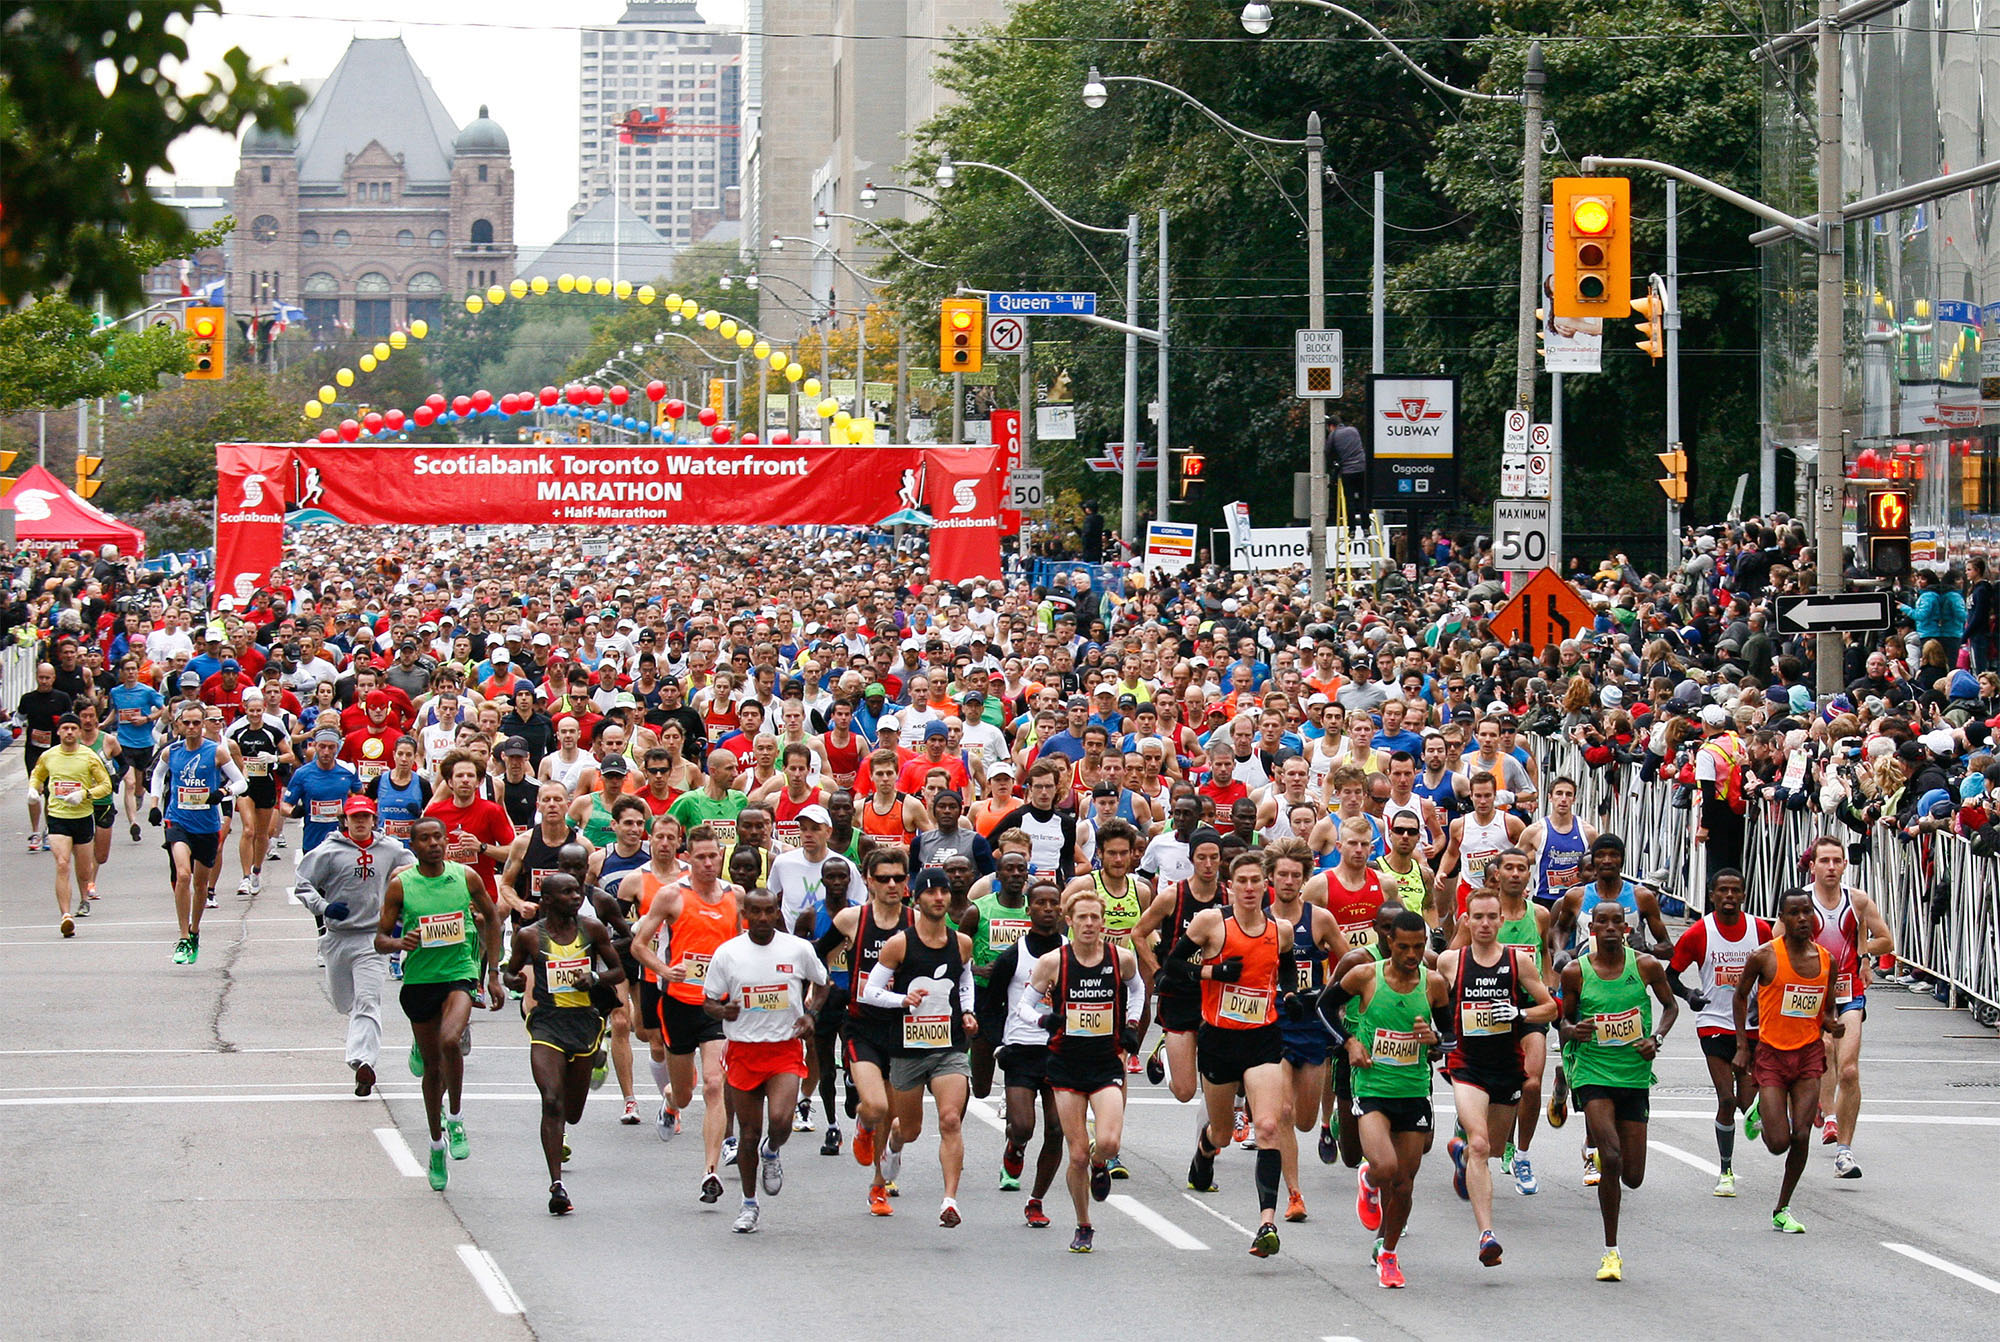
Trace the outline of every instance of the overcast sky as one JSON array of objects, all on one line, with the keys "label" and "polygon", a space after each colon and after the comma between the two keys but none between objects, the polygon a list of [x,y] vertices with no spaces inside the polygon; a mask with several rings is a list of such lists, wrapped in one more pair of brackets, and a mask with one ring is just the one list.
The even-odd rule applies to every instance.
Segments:
[{"label": "overcast sky", "polygon": [[[462,126],[474,118],[483,102],[509,136],[516,177],[516,241],[523,251],[538,249],[560,236],[576,193],[579,28],[613,23],[625,10],[624,0],[481,0],[481,4],[421,4],[408,0],[228,0],[224,15],[199,18],[188,33],[191,66],[202,71],[219,68],[219,56],[235,45],[283,78],[301,80],[326,77],[352,38],[402,37],[453,119]],[[187,136],[173,146],[174,182],[192,186],[228,186],[233,180],[239,157],[239,141],[212,132]],[[745,0],[699,0],[701,12],[713,23],[741,24]],[[447,17],[453,14],[478,15],[468,23]]]}]

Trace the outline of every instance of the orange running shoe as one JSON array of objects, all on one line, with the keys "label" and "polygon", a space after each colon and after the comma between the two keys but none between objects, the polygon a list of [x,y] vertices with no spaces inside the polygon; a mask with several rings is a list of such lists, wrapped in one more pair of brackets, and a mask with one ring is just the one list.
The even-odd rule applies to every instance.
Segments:
[{"label": "orange running shoe", "polygon": [[1288,1222],[1303,1222],[1308,1219],[1306,1205],[1300,1190],[1295,1189],[1290,1192],[1285,1218]]},{"label": "orange running shoe", "polygon": [[890,1204],[886,1188],[882,1183],[871,1184],[869,1192],[868,1209],[871,1215],[885,1217],[893,1215],[893,1208]]},{"label": "orange running shoe", "polygon": [[872,1166],[875,1161],[875,1143],[872,1130],[863,1124],[857,1127],[851,1147],[852,1153],[858,1164],[865,1167]]}]

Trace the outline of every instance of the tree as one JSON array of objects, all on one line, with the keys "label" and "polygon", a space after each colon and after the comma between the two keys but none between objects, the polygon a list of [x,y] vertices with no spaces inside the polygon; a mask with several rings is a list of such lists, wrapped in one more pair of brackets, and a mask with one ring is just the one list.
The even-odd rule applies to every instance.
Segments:
[{"label": "tree", "polygon": [[56,407],[124,392],[143,393],[157,389],[159,375],[184,372],[190,364],[185,337],[176,327],[148,327],[137,330],[96,326],[92,314],[61,297],[44,297],[38,302],[0,314],[0,413]]},{"label": "tree", "polygon": [[0,302],[58,289],[127,306],[140,301],[150,246],[169,256],[189,244],[190,231],[179,213],[154,199],[145,186],[150,173],[168,170],[171,145],[190,131],[206,128],[233,134],[246,120],[289,133],[306,96],[301,89],[271,85],[240,48],[231,48],[204,87],[178,90],[160,67],[189,57],[182,31],[201,13],[221,13],[221,0],[3,0],[0,11],[0,157],[7,165],[0,182]]},{"label": "tree", "polygon": [[234,375],[220,382],[188,382],[146,398],[144,410],[114,417],[106,424],[103,488],[94,502],[112,511],[137,510],[159,499],[212,499],[216,480],[216,444],[220,442],[291,442],[301,435],[300,405],[307,392],[304,378],[291,373],[285,378]]}]

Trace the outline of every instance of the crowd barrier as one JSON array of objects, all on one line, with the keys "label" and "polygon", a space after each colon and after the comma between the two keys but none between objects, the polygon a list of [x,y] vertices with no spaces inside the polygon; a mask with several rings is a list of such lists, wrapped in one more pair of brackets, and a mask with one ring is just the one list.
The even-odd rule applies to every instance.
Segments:
[{"label": "crowd barrier", "polygon": [[0,711],[9,716],[13,713],[21,698],[35,687],[35,669],[39,656],[39,649],[35,646],[14,644],[0,651]]},{"label": "crowd barrier", "polygon": [[[1905,841],[1891,824],[1878,824],[1865,836],[1814,810],[1791,810],[1772,802],[1753,803],[1747,816],[1743,863],[1750,912],[1775,918],[1780,893],[1807,882],[1806,847],[1823,832],[1848,843],[1852,860],[1847,881],[1875,898],[1895,939],[1897,961],[1949,986],[1956,996],[2000,1012],[2000,859],[1977,857],[1967,839],[1943,832]],[[1699,805],[1674,806],[1678,785],[1664,779],[1643,780],[1639,764],[1590,766],[1574,742],[1552,737],[1541,744],[1542,785],[1560,774],[1578,783],[1577,814],[1600,830],[1618,834],[1627,844],[1626,872],[1657,888],[1669,913],[1677,906],[1693,918],[1705,911],[1706,848],[1695,840]]]},{"label": "crowd barrier", "polygon": [[1052,589],[1061,580],[1067,588],[1073,584],[1073,574],[1081,570],[1089,579],[1093,597],[1101,597],[1107,586],[1120,587],[1131,571],[1131,565],[1124,562],[1093,564],[1078,560],[1054,560],[1038,557],[1029,562],[1029,584],[1035,588]]}]

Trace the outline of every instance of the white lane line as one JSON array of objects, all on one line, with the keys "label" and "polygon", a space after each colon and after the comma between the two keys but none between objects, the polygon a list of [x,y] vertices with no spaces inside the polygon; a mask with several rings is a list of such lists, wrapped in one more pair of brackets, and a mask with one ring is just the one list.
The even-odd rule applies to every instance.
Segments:
[{"label": "white lane line", "polygon": [[[213,1047],[199,1048],[110,1048],[8,1049],[0,1050],[0,1056],[75,1056],[98,1055],[209,1055],[222,1056],[226,1050]],[[271,1047],[237,1047],[226,1052],[244,1054],[267,1053],[311,1053],[344,1051],[344,1046],[323,1046]]]},{"label": "white lane line", "polygon": [[[86,936],[80,941],[75,939],[19,941],[0,941],[0,947],[17,948],[66,947],[72,945],[115,946],[149,946],[158,948],[166,945],[163,938],[133,939],[101,939]],[[259,944],[284,942],[318,941],[317,936],[283,937],[260,936],[256,938]],[[79,924],[79,929],[88,925],[87,921]]]},{"label": "white lane line", "polygon": [[519,1315],[524,1312],[523,1307],[506,1277],[491,1254],[471,1244],[457,1245],[457,1254],[496,1312],[505,1315]]},{"label": "white lane line", "polygon": [[1906,1244],[1894,1242],[1882,1242],[1882,1247],[1943,1272],[1989,1292],[2000,1295],[2000,1282]]},{"label": "white lane line", "polygon": [[1233,1219],[1202,1202],[1191,1193],[1183,1193],[1183,1197],[1193,1205],[1227,1225],[1246,1238],[1254,1238],[1254,1233]]},{"label": "white lane line", "polygon": [[[1973,1127],[2000,1126],[2000,1116],[1880,1113],[1871,1109],[1863,1112],[1863,1121],[1870,1124]],[[1692,1119],[1708,1119],[1712,1124],[1714,1115],[1713,1109],[1690,1111],[1666,1111],[1655,1109],[1651,1113],[1651,1118]]]},{"label": "white lane line", "polygon": [[403,1136],[394,1128],[377,1128],[372,1131],[399,1174],[406,1177],[421,1177],[427,1172],[418,1162]]},{"label": "white lane line", "polygon": [[[43,1107],[67,1105],[250,1104],[333,1102],[352,1102],[357,1098],[350,1093],[310,1094],[239,1095],[136,1095],[12,1097],[0,1099],[0,1107]],[[539,1100],[539,1093],[530,1091],[479,1093],[467,1090],[466,1100],[503,1100],[516,1101]],[[395,1092],[376,1090],[375,1096],[390,1100],[421,1099],[421,1091]]]},{"label": "white lane line", "polygon": [[1164,1216],[1132,1196],[1125,1194],[1113,1194],[1107,1198],[1107,1204],[1117,1209],[1176,1249],[1192,1251],[1206,1251],[1209,1246],[1170,1221]]},{"label": "white lane line", "polygon": [[993,1102],[974,1099],[968,1105],[968,1112],[973,1116],[994,1130],[1005,1133],[1006,1125],[1003,1118],[995,1114]]},{"label": "white lane line", "polygon": [[1646,1144],[1648,1150],[1658,1152],[1692,1167],[1712,1177],[1719,1177],[1719,1166],[1693,1153],[1672,1145],[1658,1141],[1649,1135]]}]

